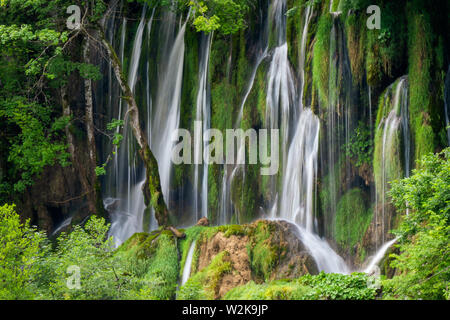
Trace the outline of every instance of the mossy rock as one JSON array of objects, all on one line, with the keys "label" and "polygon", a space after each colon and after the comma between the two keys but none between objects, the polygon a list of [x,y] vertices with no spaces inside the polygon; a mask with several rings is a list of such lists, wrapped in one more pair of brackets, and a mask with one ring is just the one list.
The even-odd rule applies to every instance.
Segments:
[{"label": "mossy rock", "polygon": [[363,237],[371,221],[373,215],[372,211],[366,207],[367,199],[366,200],[363,193],[358,187],[350,190],[341,197],[337,206],[335,230],[336,241],[345,251],[350,250],[363,239]]},{"label": "mossy rock", "polygon": [[214,299],[218,297],[219,285],[223,276],[227,273],[231,272],[232,268],[231,269],[230,255],[227,251],[223,251],[216,255],[208,266],[195,274],[188,280],[184,286],[182,286],[178,292],[177,299],[186,300],[197,300]]},{"label": "mossy rock", "polygon": [[160,234],[159,230],[150,234],[148,233],[136,233],[123,243],[116,249],[116,253],[127,253],[131,252],[139,258],[144,258],[151,257],[154,253],[156,249],[156,242],[154,241]]}]

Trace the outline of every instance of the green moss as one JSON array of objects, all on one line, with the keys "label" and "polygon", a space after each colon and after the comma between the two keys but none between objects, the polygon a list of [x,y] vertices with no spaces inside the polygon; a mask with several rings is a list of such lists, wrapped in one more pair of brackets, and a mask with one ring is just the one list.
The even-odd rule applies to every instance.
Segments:
[{"label": "green moss", "polygon": [[177,295],[177,299],[184,300],[199,300],[212,299],[216,298],[219,287],[221,280],[225,274],[231,272],[230,254],[226,251],[222,251],[214,257],[209,265],[195,274],[187,281],[185,285],[181,287]]},{"label": "green moss", "polygon": [[[194,226],[184,230],[183,230],[186,236],[186,237],[179,242],[179,247],[181,259],[180,262],[180,273],[179,275],[181,278],[185,263],[188,253],[190,247],[193,241],[197,240],[197,239],[201,233],[205,228],[206,227],[200,226]],[[180,232],[182,231],[181,229]]]},{"label": "green moss", "polygon": [[342,196],[337,206],[335,232],[337,242],[343,249],[351,249],[358,243],[361,241],[371,221],[373,215],[372,210],[368,210],[366,207],[366,200],[362,191],[358,187],[350,190]]},{"label": "green moss", "polygon": [[229,237],[233,235],[238,236],[243,236],[247,235],[247,230],[246,226],[240,225],[238,225],[234,224],[236,225],[232,225],[220,226],[218,229],[222,232],[224,232],[224,236],[227,237]]},{"label": "green moss", "polygon": [[247,246],[247,250],[252,271],[256,277],[263,279],[269,279],[276,264],[281,254],[282,249],[274,245],[271,240],[274,232],[274,225],[267,221],[258,221],[254,227],[248,232],[250,240]]},{"label": "green moss", "polygon": [[116,250],[115,254],[117,258],[127,262],[131,271],[145,282],[147,286],[143,289],[142,293],[146,298],[159,300],[166,299],[174,299],[179,269],[177,246],[174,237],[171,235],[162,234],[160,230],[156,230],[150,234],[144,233],[136,233],[126,241]]},{"label": "green moss", "polygon": [[320,273],[314,276],[306,275],[297,279],[287,280],[279,280],[258,284],[252,281],[242,286],[234,288],[228,292],[223,298],[227,300],[367,300],[375,298],[376,289],[368,287],[368,278],[366,274],[356,273],[349,275]]},{"label": "green moss", "polygon": [[156,246],[154,240],[160,235],[160,231],[156,230],[150,234],[146,233],[136,233],[129,238],[128,240],[123,243],[116,249],[116,253],[122,253],[126,252],[131,253],[136,256],[140,258],[144,258],[152,256],[154,254]]},{"label": "green moss", "polygon": [[433,44],[434,37],[430,23],[430,15],[426,13],[419,14],[416,10],[417,3],[408,6],[409,16],[408,15],[409,36],[409,60],[410,102],[410,121],[415,143],[415,159],[420,159],[423,155],[434,151],[435,141],[435,134],[431,126],[431,114],[433,106],[431,91],[432,84]]},{"label": "green moss", "polygon": [[324,106],[328,105],[329,88],[328,87],[330,59],[329,60],[330,48],[330,34],[333,22],[331,14],[323,14],[319,19],[313,56],[313,71],[312,73],[314,86],[318,91],[320,100]]},{"label": "green moss", "polygon": [[[387,136],[385,141],[383,141],[385,129],[386,120],[394,107],[398,116],[400,112],[399,105],[393,106],[395,93],[399,80],[397,80],[382,93],[379,100],[374,141],[374,149],[373,164],[375,183],[376,188],[379,198],[383,199],[385,195],[382,194],[383,190],[383,181],[385,184],[385,188],[389,187],[387,182],[402,178],[405,170],[404,165],[404,147],[403,149],[404,139],[400,128],[393,132],[391,137]],[[383,157],[383,148],[385,148],[384,153],[384,160]]]},{"label": "green moss", "polygon": [[173,236],[163,234],[158,238],[156,250],[144,279],[149,283],[148,292],[150,295],[151,299],[163,300],[175,298],[179,268],[178,257],[178,252],[176,242]]},{"label": "green moss", "polygon": [[362,15],[351,14],[347,18],[345,22],[347,37],[347,42],[348,52],[354,84],[361,84],[364,78],[365,70],[364,66],[366,54],[365,46],[366,42],[366,29],[365,25],[366,21],[366,16]]},{"label": "green moss", "polygon": [[244,285],[232,289],[224,296],[224,300],[301,300],[310,299],[313,294],[313,289],[302,285],[295,281],[283,280],[279,280],[268,283],[258,284],[252,281]]},{"label": "green moss", "polygon": [[216,164],[208,166],[208,217],[212,224],[216,224],[218,217],[217,217],[219,210],[219,192],[221,189],[220,183],[221,177],[221,166]]}]

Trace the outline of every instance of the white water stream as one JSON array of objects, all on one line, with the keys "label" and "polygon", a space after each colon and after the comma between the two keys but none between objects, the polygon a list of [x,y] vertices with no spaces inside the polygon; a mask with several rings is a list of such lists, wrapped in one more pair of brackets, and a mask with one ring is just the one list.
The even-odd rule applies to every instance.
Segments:
[{"label": "white water stream", "polygon": [[190,276],[191,272],[192,263],[193,257],[195,250],[196,241],[194,239],[191,244],[186,259],[183,270],[181,285],[184,285],[188,280]]}]

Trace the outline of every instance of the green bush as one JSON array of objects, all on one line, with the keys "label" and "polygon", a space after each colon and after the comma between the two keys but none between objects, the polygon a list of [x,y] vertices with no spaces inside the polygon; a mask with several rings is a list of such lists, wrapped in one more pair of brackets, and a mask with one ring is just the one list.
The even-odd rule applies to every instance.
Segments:
[{"label": "green bush", "polygon": [[229,291],[224,297],[224,299],[231,300],[317,300],[321,299],[344,300],[367,300],[374,299],[376,294],[376,289],[368,286],[370,282],[369,278],[366,274],[358,273],[353,273],[352,275],[332,274],[326,274],[322,272],[318,276],[306,275],[297,279],[289,280],[281,280],[273,281],[261,284],[257,284],[252,281],[243,286],[237,287]]},{"label": "green bush", "polygon": [[398,210],[404,211],[409,207],[409,215],[404,215],[401,224],[395,233],[400,236],[399,245],[400,254],[392,254],[391,266],[397,270],[396,275],[391,279],[384,281],[386,299],[450,299],[449,285],[450,275],[450,205],[450,147],[438,154],[431,154],[424,156],[418,164],[420,169],[414,170],[411,177],[393,182],[390,194]]}]

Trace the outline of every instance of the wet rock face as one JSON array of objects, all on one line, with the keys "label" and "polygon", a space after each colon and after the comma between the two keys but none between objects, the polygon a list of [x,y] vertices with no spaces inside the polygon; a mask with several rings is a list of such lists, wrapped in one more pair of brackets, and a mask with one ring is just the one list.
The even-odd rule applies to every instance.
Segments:
[{"label": "wet rock face", "polygon": [[246,247],[248,240],[248,236],[239,236],[233,235],[227,238],[223,232],[218,232],[210,239],[201,244],[199,257],[198,270],[201,270],[209,265],[213,258],[222,251],[226,251],[230,254],[225,258],[230,260],[232,268],[232,272],[224,275],[216,289],[216,296],[221,297],[232,288],[243,285],[252,279],[251,276],[251,269]]},{"label": "wet rock face", "polygon": [[285,248],[283,255],[281,256],[278,264],[272,273],[272,279],[296,278],[306,274],[319,274],[318,269],[314,260],[299,238],[296,236],[294,227],[290,223],[283,221],[272,222],[276,229],[272,241],[279,244],[280,246]]},{"label": "wet rock face", "polygon": [[260,220],[248,225],[242,225],[242,232],[238,234],[228,235],[229,230],[219,231],[209,238],[205,237],[199,242],[197,270],[194,272],[199,272],[210,265],[215,256],[224,251],[228,253],[225,258],[231,265],[231,271],[224,274],[218,282],[215,288],[215,298],[221,298],[232,288],[243,285],[252,280],[256,282],[279,279],[296,278],[306,274],[318,274],[318,269],[314,260],[301,241],[296,235],[294,227],[289,222]]},{"label": "wet rock face", "polygon": [[23,220],[30,219],[32,224],[37,226],[49,234],[64,220],[70,216],[74,216],[74,220],[81,221],[89,214],[85,197],[79,197],[86,193],[80,184],[78,178],[69,167],[63,168],[60,165],[45,169],[41,176],[21,197],[21,201],[18,201],[18,210],[21,214]]}]

